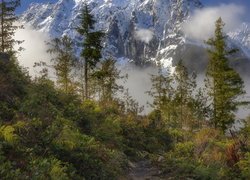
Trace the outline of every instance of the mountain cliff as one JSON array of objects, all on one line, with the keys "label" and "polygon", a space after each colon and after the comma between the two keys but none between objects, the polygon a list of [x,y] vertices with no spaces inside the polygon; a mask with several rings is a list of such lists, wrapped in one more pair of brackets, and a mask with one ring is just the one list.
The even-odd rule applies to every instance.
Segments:
[{"label": "mountain cliff", "polygon": [[[181,29],[182,22],[185,22],[193,11],[203,7],[202,3],[198,0],[60,0],[55,4],[47,3],[48,4],[35,3],[31,4],[29,8],[21,17],[21,21],[29,24],[39,31],[48,33],[52,38],[61,36],[66,34],[78,41],[82,40],[74,29],[78,26],[78,18],[85,3],[90,7],[92,13],[97,21],[95,29],[105,31],[107,35],[104,43],[105,47],[104,52],[105,56],[112,56],[133,61],[135,64],[143,66],[149,62],[160,62],[166,67],[171,66],[175,59],[179,59],[181,54],[186,56],[185,52],[191,49],[194,53],[198,52],[200,47],[187,41]],[[250,29],[247,24],[243,24],[236,32],[229,33],[232,42],[240,47],[245,54],[250,55]],[[77,45],[76,52],[79,52]]]}]

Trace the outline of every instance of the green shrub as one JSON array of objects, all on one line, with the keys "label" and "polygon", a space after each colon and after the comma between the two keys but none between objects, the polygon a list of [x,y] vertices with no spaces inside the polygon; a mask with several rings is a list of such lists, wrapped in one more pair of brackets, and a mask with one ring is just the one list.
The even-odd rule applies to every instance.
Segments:
[{"label": "green shrub", "polygon": [[250,179],[250,152],[246,153],[243,159],[239,161],[238,165],[242,175],[242,178],[249,179]]},{"label": "green shrub", "polygon": [[64,163],[57,159],[53,157],[46,158],[42,157],[33,157],[30,161],[28,166],[28,170],[26,173],[26,179],[31,179],[42,180],[46,179],[57,180],[66,180],[74,178],[76,179],[80,178],[74,173],[76,171],[66,163]]},{"label": "green shrub", "polygon": [[180,157],[189,158],[193,158],[194,150],[194,143],[190,141],[182,143],[177,143],[172,151],[174,152],[175,156]]}]

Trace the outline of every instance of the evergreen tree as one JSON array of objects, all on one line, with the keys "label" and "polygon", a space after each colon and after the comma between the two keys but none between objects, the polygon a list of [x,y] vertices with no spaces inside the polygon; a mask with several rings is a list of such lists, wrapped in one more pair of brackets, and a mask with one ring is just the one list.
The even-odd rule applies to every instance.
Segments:
[{"label": "evergreen tree", "polygon": [[[14,114],[19,107],[21,103],[27,92],[27,87],[30,82],[28,74],[26,70],[19,66],[15,58],[10,58],[8,54],[4,53],[0,55],[0,125],[2,120],[6,121],[11,120],[14,116]],[[6,55],[5,57],[2,55]]]},{"label": "evergreen tree", "polygon": [[160,67],[157,75],[152,75],[151,79],[152,85],[151,89],[148,93],[152,98],[153,96],[153,104],[150,105],[159,113],[161,113],[161,116],[165,122],[167,124],[172,127],[175,127],[177,124],[174,119],[175,113],[174,115],[174,110],[175,108],[173,102],[174,95],[173,78],[169,73],[170,72],[163,72],[162,68]]},{"label": "evergreen tree", "polygon": [[206,91],[205,88],[198,88],[200,89],[196,90],[195,94],[192,100],[190,101],[193,101],[189,104],[191,107],[195,118],[194,127],[195,127],[199,129],[204,125],[206,125],[206,120],[207,120],[210,109],[208,105],[209,104],[208,101],[209,97],[206,95]]},{"label": "evergreen tree", "polygon": [[1,52],[4,53],[13,54],[14,52],[13,48],[14,44],[19,44],[23,41],[18,41],[14,39],[13,38],[14,35],[16,30],[22,27],[23,26],[18,26],[13,24],[18,20],[17,16],[15,14],[15,10],[19,5],[20,7],[20,0],[2,0],[0,4],[0,24],[1,28],[0,33],[0,44]]},{"label": "evergreen tree", "polygon": [[229,62],[228,57],[231,54],[235,52],[235,50],[228,51],[226,43],[226,37],[223,32],[224,23],[220,17],[216,22],[216,26],[214,38],[209,39],[206,43],[212,47],[208,50],[209,56],[209,63],[207,69],[207,77],[206,82],[208,89],[208,93],[211,98],[212,102],[211,107],[212,108],[211,119],[212,123],[215,128],[219,128],[224,131],[228,128],[234,123],[235,117],[234,112],[236,111],[239,104],[238,97],[246,92],[243,91],[244,85],[242,80],[240,76],[234,69],[229,66]]},{"label": "evergreen tree", "polygon": [[161,110],[163,106],[164,106],[169,103],[172,99],[173,95],[173,89],[172,84],[173,80],[171,76],[170,76],[168,72],[165,75],[163,72],[161,68],[159,68],[159,71],[157,75],[152,75],[151,79],[152,83],[152,87],[148,94],[154,98],[154,100],[152,106],[152,107],[156,109]]},{"label": "evergreen tree", "polygon": [[82,91],[84,91],[84,97],[88,99],[89,97],[89,84],[88,86],[90,70],[91,71],[93,71],[98,63],[102,57],[101,50],[102,52],[102,38],[104,37],[104,33],[101,31],[94,31],[94,26],[95,22],[94,18],[90,13],[89,7],[86,4],[82,11],[82,13],[80,17],[80,25],[77,29],[77,31],[80,35],[84,37],[84,40],[82,44],[81,44],[83,49],[82,50],[81,55],[82,59],[81,64],[81,73],[84,78],[84,83],[82,83]]},{"label": "evergreen tree", "polygon": [[57,77],[57,82],[59,86],[65,93],[69,93],[72,92],[73,84],[73,77],[72,72],[74,63],[76,60],[73,50],[73,41],[67,36],[63,36],[61,39],[57,38],[51,41],[53,42],[49,43],[48,43],[51,47],[48,51],[49,53],[57,55],[52,60],[53,64],[53,68],[55,69]]},{"label": "evergreen tree", "polygon": [[116,80],[120,80],[125,78],[125,76],[122,76],[120,70],[117,69],[115,65],[116,61],[112,59],[107,59],[101,62],[101,64],[100,69],[96,71],[93,75],[95,77],[97,85],[99,88],[99,98],[101,102],[105,101],[110,102],[114,99],[118,92],[123,90],[123,86],[119,85]]},{"label": "evergreen tree", "polygon": [[187,68],[183,65],[182,60],[180,60],[175,69],[174,78],[176,84],[175,95],[174,100],[177,117],[180,122],[181,127],[187,126],[193,123],[189,122],[194,119],[193,115],[192,104],[193,98],[193,94],[191,94],[195,91],[196,85],[196,74],[193,73],[191,77],[189,75]]}]

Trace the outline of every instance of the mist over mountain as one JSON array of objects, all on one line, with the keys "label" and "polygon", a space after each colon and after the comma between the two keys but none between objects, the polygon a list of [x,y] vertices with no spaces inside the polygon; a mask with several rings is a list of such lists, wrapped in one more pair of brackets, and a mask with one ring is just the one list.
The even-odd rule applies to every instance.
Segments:
[{"label": "mist over mountain", "polygon": [[24,0],[20,16],[17,6],[21,4],[21,0],[2,0],[0,4],[0,39],[0,163],[0,179],[84,179],[88,180],[145,179],[250,179],[250,64],[250,20],[246,16],[248,11],[247,2],[228,0],[58,0]]},{"label": "mist over mountain", "polygon": [[[80,43],[81,39],[75,29],[79,22],[78,18],[85,3],[90,7],[92,13],[97,21],[95,29],[102,30],[106,33],[106,37],[104,41],[104,57],[112,57],[117,58],[121,65],[131,62],[137,66],[144,68],[134,68],[130,69],[122,68],[124,73],[128,73],[133,76],[129,78],[127,84],[133,97],[138,101],[140,105],[145,105],[151,99],[144,92],[149,90],[150,86],[150,74],[158,71],[153,68],[145,68],[153,64],[160,62],[164,67],[169,68],[172,73],[177,62],[182,59],[185,65],[191,72],[195,71],[198,74],[203,77],[207,67],[208,58],[205,41],[213,35],[214,31],[214,23],[218,17],[222,17],[225,22],[225,31],[228,36],[228,42],[229,48],[236,48],[239,50],[236,55],[231,57],[231,64],[244,78],[248,94],[249,92],[248,81],[250,65],[250,28],[249,23],[243,21],[246,10],[243,6],[232,4],[226,4],[213,7],[206,7],[198,0],[122,0],[93,0],[89,1],[83,0],[60,0],[56,3],[32,3],[28,9],[21,15],[21,21],[27,25],[29,32],[33,27],[32,35],[36,30],[40,45],[42,40],[46,41],[50,38],[60,37],[66,34]],[[40,54],[46,54],[32,61],[37,61],[44,60],[49,62],[50,59],[46,53],[46,47],[45,45],[40,48],[41,50]],[[39,51],[34,45],[25,44],[29,50],[28,54]],[[28,57],[20,55],[24,66],[28,66],[32,69],[32,63],[24,61]],[[18,33],[21,38],[23,32],[26,38],[30,33],[25,31]],[[76,44],[75,49],[76,54],[80,52],[79,48]],[[140,88],[136,83],[141,82]],[[33,39],[33,37],[28,37],[28,39]],[[34,52],[31,47],[35,48]]]},{"label": "mist over mountain", "polygon": [[[143,66],[149,63],[160,62],[166,67],[170,66],[180,59],[185,59],[189,62],[195,57],[197,60],[197,55],[203,59],[204,54],[199,55],[200,48],[204,48],[203,40],[209,37],[214,27],[212,23],[219,17],[221,12],[226,23],[226,28],[231,46],[240,49],[241,57],[245,59],[250,55],[250,29],[248,24],[241,22],[240,17],[244,11],[243,7],[231,4],[218,7],[208,8],[204,7],[199,0],[178,1],[176,0],[147,0],[143,1],[139,0],[126,0],[122,1],[116,0],[93,0],[89,1],[83,0],[60,0],[56,3],[35,3],[31,4],[28,10],[22,14],[21,21],[27,23],[37,30],[48,34],[51,38],[58,37],[66,34],[79,41],[81,40],[75,29],[78,24],[78,18],[85,3],[89,5],[91,12],[97,20],[96,29],[105,31],[107,35],[105,41],[105,46],[104,55],[119,58],[126,59],[133,62],[138,65]],[[76,52],[80,53],[77,45]],[[198,66],[191,62],[191,66]],[[197,35],[199,37],[197,42]],[[197,64],[204,64],[202,62]],[[190,34],[191,30],[193,34]]]}]

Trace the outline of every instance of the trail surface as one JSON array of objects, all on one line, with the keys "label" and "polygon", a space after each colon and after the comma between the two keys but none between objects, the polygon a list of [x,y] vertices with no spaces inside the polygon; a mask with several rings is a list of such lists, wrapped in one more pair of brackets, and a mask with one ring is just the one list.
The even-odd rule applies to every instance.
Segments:
[{"label": "trail surface", "polygon": [[157,168],[152,166],[152,164],[148,161],[139,161],[139,162],[132,164],[132,166],[129,174],[128,175],[128,180],[163,180],[163,178],[160,178],[160,172]]}]

